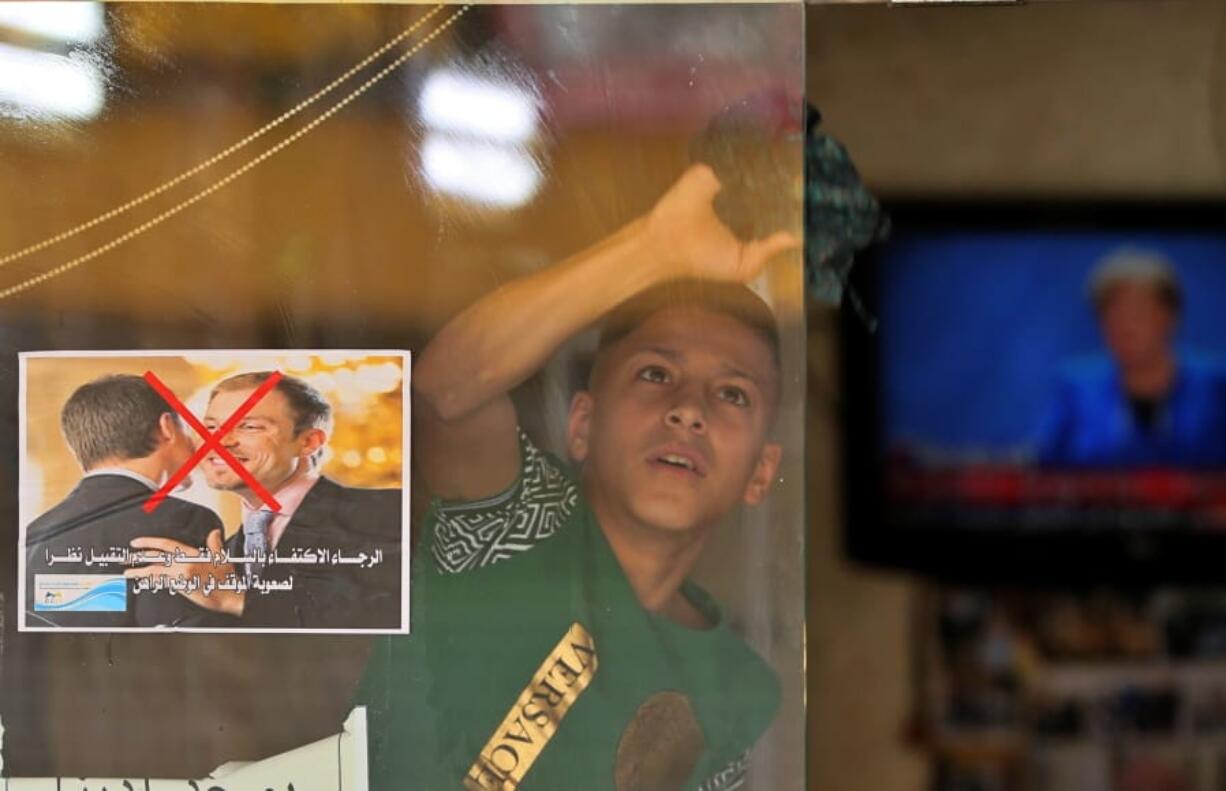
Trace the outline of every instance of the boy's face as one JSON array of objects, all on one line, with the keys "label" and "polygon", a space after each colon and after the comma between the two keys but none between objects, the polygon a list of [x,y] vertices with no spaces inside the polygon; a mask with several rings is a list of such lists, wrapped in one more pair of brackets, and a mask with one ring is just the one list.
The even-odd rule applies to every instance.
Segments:
[{"label": "boy's face", "polygon": [[572,404],[569,432],[570,455],[584,464],[585,489],[598,513],[607,518],[677,532],[712,526],[741,501],[754,505],[765,497],[779,464],[781,447],[766,440],[775,412],[779,378],[770,346],[760,335],[733,317],[689,307],[658,312],[602,353],[589,391],[578,393]]}]

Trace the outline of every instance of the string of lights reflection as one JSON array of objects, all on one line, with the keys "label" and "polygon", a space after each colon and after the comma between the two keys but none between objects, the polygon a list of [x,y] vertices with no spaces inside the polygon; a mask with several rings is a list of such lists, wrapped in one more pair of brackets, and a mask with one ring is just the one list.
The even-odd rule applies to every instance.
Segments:
[{"label": "string of lights reflection", "polygon": [[[143,204],[238,152],[299,114],[332,92],[411,35],[444,7],[440,5],[433,8],[407,28],[321,89],[253,132],[209,158],[171,178],[139,196],[72,228],[0,257],[0,267],[77,235]],[[74,93],[69,85],[48,83],[52,76],[18,70],[10,70],[8,78],[15,83],[14,90],[33,93],[35,102],[42,101],[54,96],[54,101],[68,101],[74,96],[86,96],[83,92]],[[69,70],[63,74],[56,72],[62,82],[81,78],[79,72],[72,72],[75,62],[64,67]],[[96,98],[100,108],[103,100],[101,82],[98,81]],[[0,87],[4,84],[0,76]]]},{"label": "string of lights reflection", "polygon": [[[143,234],[222,188],[305,136],[392,73],[458,20],[471,7],[466,5],[460,7],[411,47],[298,130],[211,184],[143,223],[99,246],[66,262],[0,290],[0,299],[5,299],[67,273]],[[46,240],[26,249],[40,248],[51,242]]]}]

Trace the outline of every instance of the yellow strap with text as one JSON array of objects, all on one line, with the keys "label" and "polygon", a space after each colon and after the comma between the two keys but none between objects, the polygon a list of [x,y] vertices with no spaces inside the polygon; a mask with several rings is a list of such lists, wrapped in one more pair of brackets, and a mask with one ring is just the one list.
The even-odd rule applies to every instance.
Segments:
[{"label": "yellow strap with text", "polygon": [[574,623],[542,663],[491,738],[483,748],[464,779],[464,786],[471,791],[514,791],[554,735],[562,719],[594,677],[598,664],[595,644],[592,637],[582,625]]}]

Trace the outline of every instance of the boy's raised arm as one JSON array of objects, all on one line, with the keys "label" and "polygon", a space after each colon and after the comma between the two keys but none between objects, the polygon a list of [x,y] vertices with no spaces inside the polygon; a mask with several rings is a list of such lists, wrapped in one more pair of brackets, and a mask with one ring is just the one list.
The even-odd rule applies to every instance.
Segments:
[{"label": "boy's raised arm", "polygon": [[517,419],[508,393],[538,370],[561,344],[634,294],[676,276],[745,282],[755,277],[770,257],[800,244],[792,234],[780,233],[748,243],[739,242],[717,218],[711,204],[720,187],[710,167],[697,165],[689,168],[648,213],[590,248],[558,264],[512,282],[483,297],[447,324],[424,349],[413,371],[415,451],[425,483],[435,497],[473,501],[503,491],[517,477],[519,462]]}]

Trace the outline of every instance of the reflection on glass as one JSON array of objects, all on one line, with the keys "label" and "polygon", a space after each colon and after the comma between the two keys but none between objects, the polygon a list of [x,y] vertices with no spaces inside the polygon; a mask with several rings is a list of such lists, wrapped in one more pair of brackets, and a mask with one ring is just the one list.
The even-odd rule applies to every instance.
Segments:
[{"label": "reflection on glass", "polygon": [[529,150],[538,133],[539,98],[534,91],[511,82],[484,78],[449,69],[439,69],[426,78],[419,101],[419,116],[428,131],[421,147],[421,165],[425,183],[436,192],[489,207],[510,209],[528,202],[538,191],[543,176]]},{"label": "reflection on glass", "polygon": [[537,128],[537,99],[523,88],[466,75],[450,70],[438,70],[428,77],[423,88],[420,101],[420,114],[424,123],[436,130],[456,133],[503,143],[526,143],[535,135]]},{"label": "reflection on glass", "polygon": [[33,116],[49,115],[84,120],[98,116],[104,105],[104,83],[102,73],[91,63],[59,55],[0,44],[0,116],[22,118]]},{"label": "reflection on glass", "polygon": [[534,195],[539,187],[541,175],[531,157],[514,147],[503,147],[435,134],[427,137],[422,146],[422,164],[426,182],[435,190],[479,203],[510,209],[524,203]]},{"label": "reflection on glass", "polygon": [[[801,7],[477,6],[397,65],[391,66],[452,16],[445,8],[327,96],[209,170],[192,170],[298,106],[428,13],[411,5],[115,4],[106,8],[102,38],[87,46],[0,29],[0,41],[95,64],[107,102],[97,120],[67,134],[37,124],[2,123],[0,167],[6,183],[28,185],[0,219],[1,256],[74,228],[174,180],[174,184],[119,218],[1,268],[7,349],[28,348],[286,349],[277,366],[323,391],[347,420],[330,441],[325,467],[374,485],[412,460],[391,433],[404,415],[372,411],[410,383],[404,372],[379,360],[352,361],[340,349],[422,348],[447,320],[499,285],[591,246],[646,212],[691,162],[694,139],[728,106],[758,91],[801,92]],[[110,663],[105,642],[58,643],[53,656],[40,655],[28,640],[4,646],[11,686],[0,697],[5,727],[5,769],[17,775],[200,777],[222,763],[275,756],[337,731],[369,653],[352,643],[261,641],[161,641],[143,652],[117,638]],[[726,606],[728,627],[767,662],[780,681],[783,703],[772,729],[754,748],[749,780],[740,760],[719,783],[777,789],[800,788],[803,775],[803,518],[800,458],[803,324],[787,306],[798,304],[800,268],[793,262],[776,266],[761,289],[785,321],[779,434],[789,445],[776,493],[754,513],[735,516],[715,537],[694,580]],[[526,430],[553,453],[560,453],[573,381],[595,339],[581,337],[520,393]],[[124,244],[18,293],[3,289],[48,272],[177,207],[308,125],[359,85],[387,68],[386,77],[288,146]],[[734,133],[724,148],[750,188],[749,206],[772,206],[761,168],[783,169],[785,185],[800,177],[800,142],[780,138],[786,156],[755,156],[757,139]],[[183,392],[247,364],[238,350],[220,358],[192,353],[182,366]],[[156,701],[138,692],[166,677],[149,666],[180,674],[192,705],[139,713]],[[604,773],[580,787],[609,787],[620,733],[613,721]],[[755,697],[742,677],[727,696]],[[322,347],[338,350],[305,360],[300,349]],[[45,498],[55,470],[43,467]],[[779,222],[800,226],[798,211]],[[222,520],[237,531],[240,513]],[[44,435],[60,446],[53,424]]]},{"label": "reflection on glass", "polygon": [[6,29],[57,41],[76,43],[91,43],[102,37],[105,32],[103,4],[96,2],[25,2],[21,3],[0,3],[0,30]]}]

